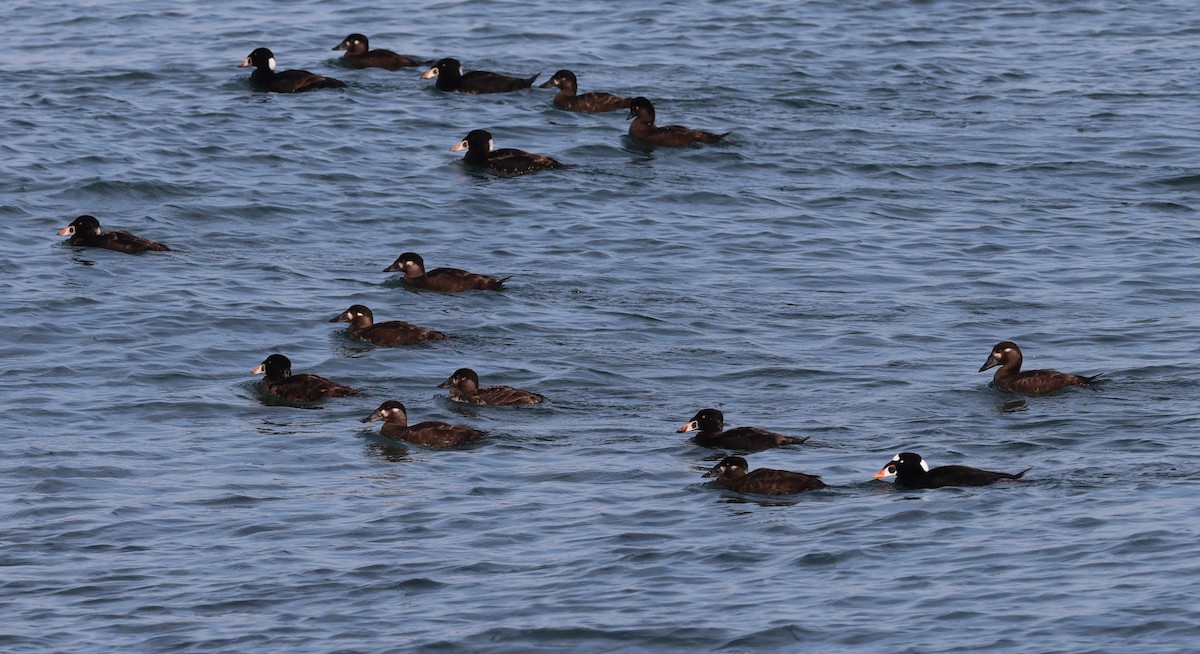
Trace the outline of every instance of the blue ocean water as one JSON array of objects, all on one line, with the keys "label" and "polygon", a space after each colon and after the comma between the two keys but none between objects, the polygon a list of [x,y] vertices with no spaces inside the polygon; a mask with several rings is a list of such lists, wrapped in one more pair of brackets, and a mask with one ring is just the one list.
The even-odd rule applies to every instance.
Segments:
[{"label": "blue ocean water", "polygon": [[[1200,132],[1195,119],[1200,15],[1184,2],[812,2],[594,3],[439,2],[397,8],[336,3],[13,2],[6,5],[5,120],[0,121],[0,346],[3,425],[0,649],[10,652],[687,651],[1191,651],[1200,625],[1195,372],[1200,326]],[[440,94],[415,71],[346,69],[330,49],[351,31],[369,34],[373,46],[518,75],[573,69],[583,90],[649,96],[660,121],[733,134],[716,147],[648,148],[627,140],[624,115],[563,113],[544,88],[487,97]],[[676,428],[707,406],[723,409],[728,422],[812,437],[805,445],[749,455],[750,465],[818,473],[832,488],[790,498],[740,497],[700,478],[724,453],[693,446]],[[1003,394],[976,370],[998,340],[1021,343],[1028,365],[1105,376],[1102,386],[1030,399]],[[1030,473],[1020,484],[901,493],[870,476],[901,449],[931,461]],[[404,401],[412,419],[467,423],[490,433],[484,446],[442,452],[388,442],[359,420],[387,398]],[[362,394],[298,408],[265,399],[249,371],[271,352],[285,352],[297,367],[361,388]],[[496,144],[555,156],[574,167],[510,179],[468,170],[449,148],[474,128],[491,130]],[[382,269],[407,250],[429,263],[512,277],[505,292],[453,295],[410,291]],[[398,349],[360,344],[327,320],[354,304],[450,334],[446,341]],[[350,88],[284,96],[254,92],[237,63],[257,46],[272,48],[280,66],[335,75]],[[516,410],[452,405],[435,385],[466,365],[485,381],[535,389],[552,402]],[[176,249],[140,256],[68,247],[54,233],[83,212]]]}]

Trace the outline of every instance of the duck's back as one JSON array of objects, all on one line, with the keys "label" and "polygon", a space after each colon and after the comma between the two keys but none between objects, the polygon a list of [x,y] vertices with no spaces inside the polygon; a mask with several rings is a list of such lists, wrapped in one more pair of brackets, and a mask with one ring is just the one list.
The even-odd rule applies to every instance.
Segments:
[{"label": "duck's back", "polygon": [[819,477],[802,473],[764,468],[755,470],[736,480],[723,482],[719,481],[720,485],[736,492],[772,495],[793,494],[822,488],[827,486]]},{"label": "duck's back", "polygon": [[1005,375],[1003,370],[997,371],[994,382],[998,388],[1010,392],[1034,395],[1045,394],[1059,390],[1068,386],[1079,385],[1087,385],[1094,381],[1095,377],[1088,377],[1046,369],[1022,371],[1014,375]]},{"label": "duck's back", "polygon": [[479,442],[485,437],[484,432],[460,425],[454,425],[442,422],[432,421],[427,421],[405,428],[384,429],[381,433],[389,437],[432,448],[447,448]]},{"label": "duck's back", "polygon": [[317,375],[302,373],[277,380],[262,380],[264,390],[284,400],[305,402],[318,400],[327,397],[339,397],[357,394],[357,390]]}]

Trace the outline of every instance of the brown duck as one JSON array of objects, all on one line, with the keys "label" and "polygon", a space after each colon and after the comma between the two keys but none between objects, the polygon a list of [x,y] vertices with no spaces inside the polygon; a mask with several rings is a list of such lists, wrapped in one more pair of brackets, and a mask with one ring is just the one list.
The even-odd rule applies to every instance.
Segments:
[{"label": "brown duck", "polygon": [[427,272],[422,257],[415,253],[407,252],[400,255],[384,272],[402,272],[404,281],[411,286],[424,289],[451,293],[472,290],[501,290],[503,284],[509,277],[497,278],[454,268],[437,268]]},{"label": "brown duck", "polygon": [[637,97],[632,100],[627,118],[632,120],[628,132],[629,136],[638,140],[658,145],[671,146],[685,146],[694,143],[704,143],[709,144],[718,142],[729,133],[717,134],[675,125],[655,126],[655,109],[649,100],[644,97]]},{"label": "brown duck", "polygon": [[469,368],[460,368],[437,387],[450,389],[449,398],[458,402],[494,406],[515,406],[541,403],[547,399],[543,396],[533,392],[503,385],[480,387],[477,373]]},{"label": "brown duck", "polygon": [[828,486],[817,476],[796,472],[763,468],[748,472],[748,462],[742,457],[728,456],[702,476],[708,478],[715,478],[715,485],[735,492],[767,495],[779,495],[794,494],[822,488]]},{"label": "brown duck", "polygon": [[372,311],[367,306],[355,304],[328,322],[345,322],[350,323],[347,331],[352,338],[380,345],[406,345],[429,340],[441,340],[445,338],[445,334],[397,320],[374,323]]},{"label": "brown duck", "polygon": [[383,403],[369,416],[360,421],[365,422],[380,420],[384,421],[380,434],[388,438],[404,441],[428,447],[444,449],[478,442],[484,438],[484,432],[466,426],[434,421],[428,421],[409,426],[406,408],[398,401],[391,400]]},{"label": "brown duck", "polygon": [[1095,381],[1099,376],[1083,376],[1046,369],[1022,371],[1022,354],[1020,348],[1014,343],[1005,341],[997,344],[979,370],[981,372],[993,367],[1000,366],[994,375],[993,381],[996,387],[1007,392],[1034,395],[1047,394],[1072,385],[1086,386]]}]

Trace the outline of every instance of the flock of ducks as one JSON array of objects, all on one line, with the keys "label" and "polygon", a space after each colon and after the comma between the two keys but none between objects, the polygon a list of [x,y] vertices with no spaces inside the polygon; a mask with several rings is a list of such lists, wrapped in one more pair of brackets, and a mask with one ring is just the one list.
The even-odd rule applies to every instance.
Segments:
[{"label": "flock of ducks", "polygon": [[[564,69],[556,72],[541,88],[559,88],[552,102],[563,110],[590,113],[600,113],[627,109],[631,122],[628,133],[632,139],[656,145],[674,147],[716,143],[729,133],[718,134],[675,125],[657,126],[654,105],[645,97],[624,97],[602,92],[577,93],[578,81],[573,71]],[[472,130],[451,151],[467,150],[463,161],[471,165],[513,175],[566,167],[563,163],[549,157],[511,148],[495,149],[491,134],[485,130]],[[421,75],[422,79],[434,79],[436,88],[442,91],[472,94],[505,93],[531,88],[538,75],[519,77],[481,70],[465,71],[458,59],[444,58],[437,61]],[[345,88],[347,84],[335,78],[303,70],[276,70],[276,61],[272,50],[260,47],[251,52],[241,63],[241,67],[255,67],[249,80],[257,89],[270,92],[292,93],[327,88]],[[354,68],[380,68],[393,71],[422,65],[418,59],[383,49],[370,49],[368,37],[356,33],[348,36],[332,50],[344,50],[343,63]]]},{"label": "flock of ducks", "polygon": [[[560,70],[541,86],[559,88],[553,104],[568,111],[601,112],[629,109],[630,137],[667,147],[718,142],[723,136],[677,126],[656,126],[654,109],[649,100],[595,92],[578,95],[576,77],[570,70]],[[958,465],[931,468],[918,454],[902,451],[873,476],[877,479],[893,477],[896,488],[909,489],[989,485],[998,481],[1021,479],[1028,470],[1008,474]],[[740,493],[767,495],[795,494],[827,487],[818,475],[762,468],[751,471],[745,457],[731,454],[705,473],[717,486]],[[992,383],[1003,392],[1041,396],[1070,386],[1089,386],[1098,378],[1047,370],[1022,370],[1022,352],[1016,344],[1005,340],[995,345],[979,372],[998,366]],[[361,421],[382,421],[381,436],[431,448],[453,448],[483,441],[486,433],[468,426],[427,420],[409,426],[407,409],[401,402],[389,399]],[[753,427],[725,429],[723,413],[708,407],[695,414],[678,432],[697,432],[692,441],[698,446],[744,453],[801,445],[808,440]],[[250,372],[263,375],[261,391],[283,401],[305,403],[357,394],[358,390],[312,373],[293,373],[290,359],[275,352]],[[443,293],[501,290],[508,277],[499,278],[448,267],[427,270],[420,254],[405,252],[383,271],[402,273],[403,282],[413,288]],[[443,333],[398,320],[376,322],[370,308],[356,303],[329,321],[346,324],[349,337],[380,346],[401,346],[446,339]],[[473,129],[453,150],[467,150],[464,162],[504,173],[518,174],[563,166],[554,159],[513,149],[494,150],[489,132]],[[447,92],[495,93],[530,88],[538,75],[522,78],[484,71],[464,72],[458,60],[447,58],[439,60],[421,76],[436,79],[437,88]],[[480,405],[510,407],[543,403],[548,399],[541,394],[507,386],[481,386],[476,371],[461,367],[437,387],[448,389],[451,401]],[[255,88],[270,92],[295,92],[347,86],[340,80],[302,70],[277,71],[272,51],[257,47],[240,65],[255,67],[250,79]],[[95,216],[81,215],[57,233],[73,246],[102,248],[130,254],[171,250],[169,246],[119,230],[104,232]],[[355,68],[376,67],[392,71],[422,65],[418,59],[382,49],[370,49],[366,35],[351,34],[332,50],[344,50],[343,63]]]}]

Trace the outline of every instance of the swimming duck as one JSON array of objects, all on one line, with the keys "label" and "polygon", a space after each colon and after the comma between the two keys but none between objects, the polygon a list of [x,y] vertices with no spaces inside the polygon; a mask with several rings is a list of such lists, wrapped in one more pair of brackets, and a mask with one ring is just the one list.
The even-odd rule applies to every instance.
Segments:
[{"label": "swimming duck", "polygon": [[729,133],[717,134],[674,125],[655,126],[655,110],[650,101],[644,97],[637,97],[632,100],[627,118],[632,120],[628,132],[629,136],[635,139],[659,145],[670,146],[684,146],[694,143],[716,143]]},{"label": "swimming duck", "polygon": [[983,486],[992,484],[1002,480],[1016,480],[1022,478],[1030,468],[1014,473],[994,472],[961,465],[947,465],[930,469],[927,463],[916,453],[904,452],[897,455],[878,472],[874,476],[875,480],[895,476],[894,487],[902,489],[924,489],[951,486]]},{"label": "swimming duck", "polygon": [[312,402],[327,397],[339,397],[357,394],[357,390],[313,374],[304,373],[293,375],[291,369],[291,361],[283,354],[272,354],[250,372],[254,374],[265,374],[260,387],[267,393],[286,401],[301,402]]},{"label": "swimming duck", "polygon": [[409,427],[407,413],[403,404],[398,401],[391,400],[383,403],[369,416],[360,420],[364,423],[375,420],[384,420],[380,433],[387,438],[404,441],[433,448],[448,448],[478,442],[486,436],[484,432],[466,426],[434,421],[422,422]]},{"label": "swimming duck", "polygon": [[575,75],[572,71],[564,69],[558,71],[548,80],[539,86],[542,88],[556,87],[560,89],[553,98],[554,105],[565,110],[590,113],[607,112],[629,108],[632,102],[631,98],[618,96],[603,92],[591,92],[577,95],[577,80]]},{"label": "swimming duck", "polygon": [[272,51],[266,48],[257,48],[240,63],[239,67],[255,66],[255,70],[250,76],[251,83],[261,90],[271,92],[281,92],[285,93],[306,91],[321,88],[341,88],[347,85],[339,80],[302,70],[287,70],[280,72],[275,72],[276,64]]},{"label": "swimming duck", "polygon": [[443,91],[475,94],[509,92],[529,88],[538,75],[524,79],[487,71],[478,71],[464,72],[459,61],[452,58],[445,58],[438,61],[422,75],[422,79],[436,78],[436,88]]},{"label": "swimming duck", "polygon": [[417,326],[406,322],[396,320],[374,323],[372,310],[363,305],[358,304],[350,306],[347,310],[331,319],[330,322],[345,322],[350,323],[347,331],[351,337],[379,345],[406,345],[428,340],[441,340],[445,338],[445,334]]},{"label": "swimming duck", "polygon": [[485,130],[473,130],[467,134],[465,138],[451,148],[452,153],[467,149],[463,161],[468,164],[488,168],[497,172],[516,175],[548,169],[565,167],[562,163],[549,157],[511,148],[493,150],[492,135]]},{"label": "swimming duck", "polygon": [[401,68],[419,66],[422,62],[407,56],[401,55],[386,49],[370,49],[368,38],[364,35],[356,33],[349,35],[338,45],[331,50],[346,50],[342,58],[343,62],[355,68],[377,67],[390,71],[395,71]]},{"label": "swimming duck", "polygon": [[422,257],[415,253],[407,252],[400,255],[384,272],[404,272],[404,282],[414,287],[443,292],[458,292],[470,290],[501,290],[503,283],[511,277],[497,278],[453,268],[437,268],[426,272]]},{"label": "swimming duck", "polygon": [[451,377],[439,384],[438,388],[450,388],[449,398],[454,401],[475,404],[495,406],[514,406],[544,402],[546,398],[539,394],[509,386],[497,385],[480,388],[478,376],[474,370],[467,368],[460,368],[453,373]]},{"label": "swimming duck", "polygon": [[58,236],[69,236],[69,244],[74,246],[91,247],[97,247],[131,254],[149,251],[171,251],[168,246],[132,234],[126,231],[116,230],[102,233],[98,220],[90,215],[81,215],[69,225],[58,232]]},{"label": "swimming duck", "polygon": [[795,438],[755,427],[739,427],[727,431],[723,431],[723,413],[716,409],[708,408],[700,411],[688,422],[678,429],[677,433],[700,431],[692,440],[695,444],[706,447],[745,451],[756,451],[779,446],[800,444],[805,442],[808,438]]},{"label": "swimming duck", "polygon": [[716,486],[741,493],[749,493],[767,495],[780,495],[800,493],[826,487],[827,485],[819,477],[802,473],[774,469],[760,468],[748,473],[748,463],[744,458],[736,456],[728,456],[702,476],[708,478],[715,478]]},{"label": "swimming duck", "polygon": [[997,366],[1001,367],[995,372],[993,380],[996,387],[1007,392],[1034,395],[1047,394],[1071,385],[1088,385],[1095,381],[1100,375],[1087,377],[1048,369],[1021,371],[1022,361],[1022,353],[1015,343],[1004,341],[995,345],[988,358],[978,372]]}]

